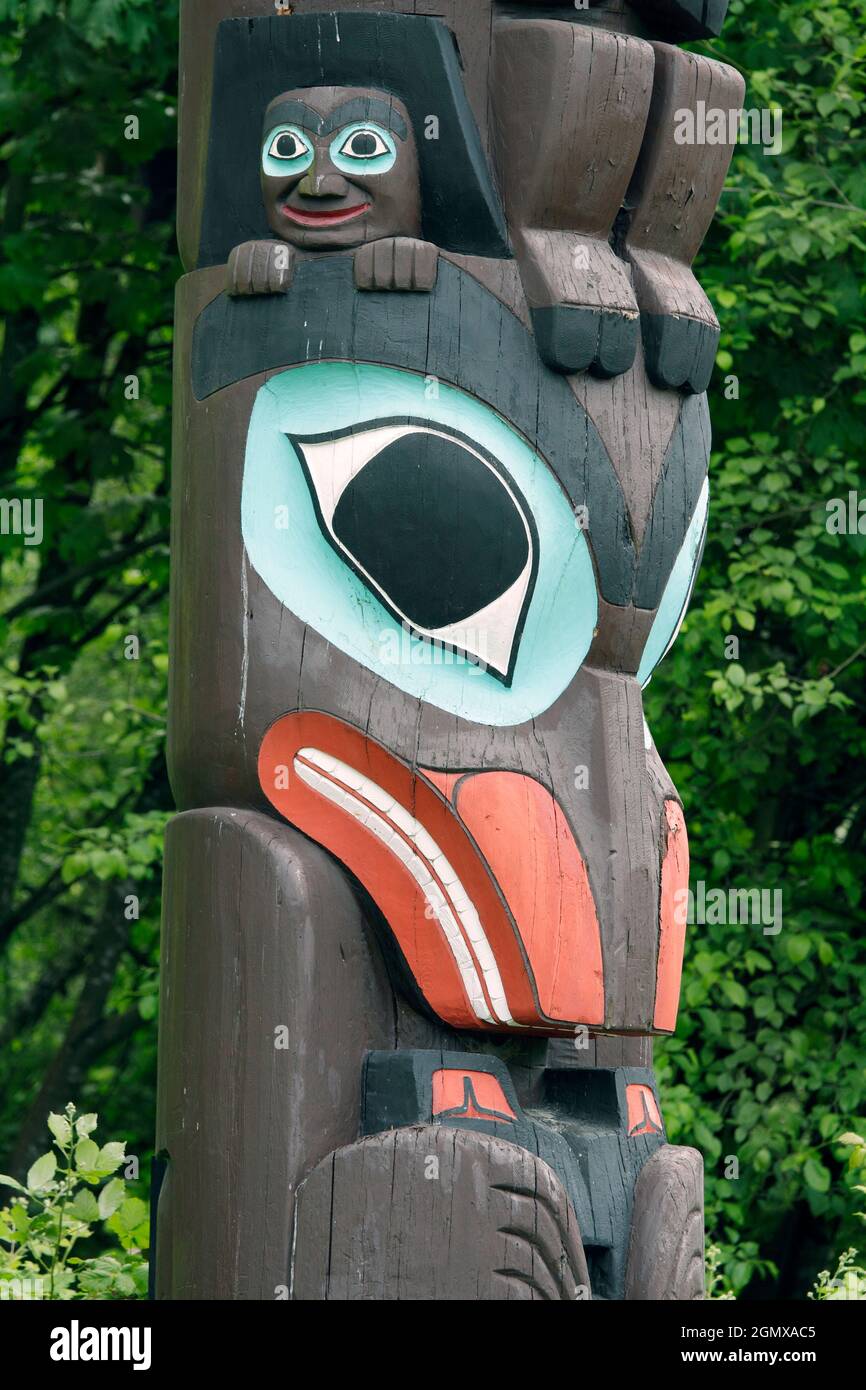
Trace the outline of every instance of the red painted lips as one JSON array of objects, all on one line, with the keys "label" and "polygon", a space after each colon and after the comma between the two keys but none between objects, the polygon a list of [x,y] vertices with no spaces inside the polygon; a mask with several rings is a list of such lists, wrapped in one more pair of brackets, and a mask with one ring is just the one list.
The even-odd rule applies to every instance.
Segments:
[{"label": "red painted lips", "polygon": [[304,211],[286,204],[282,205],[281,212],[286,218],[297,225],[309,228],[321,228],[340,225],[354,220],[369,211],[371,204],[368,202],[348,209],[344,209],[328,211]]}]

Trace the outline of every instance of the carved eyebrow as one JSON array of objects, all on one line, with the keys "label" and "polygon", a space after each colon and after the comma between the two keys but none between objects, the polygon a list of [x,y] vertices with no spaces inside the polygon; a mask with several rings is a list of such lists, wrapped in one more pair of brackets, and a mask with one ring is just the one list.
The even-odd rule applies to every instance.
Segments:
[{"label": "carved eyebrow", "polygon": [[277,104],[265,113],[263,125],[263,134],[266,135],[278,125],[292,123],[317,133],[322,133],[324,120],[320,113],[299,100],[288,100]]},{"label": "carved eyebrow", "polygon": [[381,99],[360,97],[348,100],[326,117],[304,103],[294,99],[282,102],[269,109],[265,116],[263,130],[265,136],[278,125],[292,123],[319,135],[328,135],[347,123],[375,118],[405,142],[408,135],[406,122],[394,107]]},{"label": "carved eyebrow", "polygon": [[321,124],[319,128],[322,134],[330,134],[344,124],[374,118],[404,141],[408,135],[408,129],[406,123],[398,111],[389,103],[373,97],[358,97],[348,101],[331,113]]}]

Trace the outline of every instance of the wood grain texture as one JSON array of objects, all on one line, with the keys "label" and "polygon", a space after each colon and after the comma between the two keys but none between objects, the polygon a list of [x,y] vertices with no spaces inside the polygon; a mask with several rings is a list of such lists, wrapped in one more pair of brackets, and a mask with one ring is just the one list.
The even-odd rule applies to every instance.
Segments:
[{"label": "wood grain texture", "polygon": [[[177,816],[166,834],[157,1148],[168,1160],[156,1231],[157,1293],[158,1298],[272,1300],[287,1282],[294,1204],[298,1184],[320,1158],[357,1135],[363,1058],[367,1048],[394,1045],[392,993],[383,964],[344,875],[321,849],[271,818],[232,809],[208,809]],[[277,1029],[285,1029],[285,1046],[278,1046]]]},{"label": "wood grain texture", "polygon": [[[731,149],[677,145],[672,128],[679,108],[738,105],[742,86],[729,69],[670,47],[719,26],[725,0],[600,0],[585,12],[562,0],[295,0],[277,17],[272,0],[184,0],[182,30],[180,241],[188,268],[177,299],[170,762],[180,813],[167,832],[158,1147],[168,1164],[157,1212],[158,1297],[334,1300],[575,1301],[587,1296],[676,1300],[703,1296],[702,1173],[698,1154],[666,1146],[652,1067],[665,846],[677,795],[645,728],[637,671],[706,478],[710,436],[704,386],[716,351],[717,322],[690,269],[718,199]],[[301,575],[282,587],[240,521],[250,439],[279,444],[285,466],[262,504],[268,512],[291,482],[296,435],[334,442],[346,423],[332,365],[394,389],[395,374],[470,399],[461,422],[495,414],[538,459],[570,539],[587,508],[587,623],[586,650],[549,695],[503,723],[404,683],[351,644],[328,608],[300,603]],[[572,1026],[569,1009],[593,1018],[587,1048],[505,1027],[509,1013],[487,1016],[488,1033],[446,1026],[408,967],[411,939],[396,932],[400,876],[362,845],[356,860],[338,807],[327,827],[304,819],[304,802],[269,800],[258,757],[270,730],[283,727],[292,773],[299,714],[322,735],[339,723],[362,790],[451,837],[443,873],[465,863],[510,985],[527,963],[528,1005],[547,999],[539,1032]],[[395,97],[415,137],[413,226],[380,226],[334,255],[313,236],[283,260],[279,204],[260,206],[261,117],[281,91],[358,88]],[[563,987],[539,907],[557,914],[556,855],[526,855],[519,886],[508,844],[545,820],[523,806],[555,808],[556,849],[597,916],[593,1008]],[[392,474],[387,527],[377,534],[375,493],[352,492],[373,516],[353,537],[373,572],[401,517]],[[527,794],[500,798],[496,844],[480,832],[486,774]],[[311,367],[325,385],[310,418],[291,389],[291,373]],[[428,1049],[423,1087],[400,1109],[413,1049]],[[318,499],[292,489],[290,552]],[[253,437],[250,417],[261,399],[286,408]],[[476,1080],[472,1106],[452,1084],[461,1067]],[[426,117],[441,119],[442,145],[424,148]],[[320,122],[313,160],[327,165],[329,128]],[[505,1099],[504,1119],[485,1120],[483,1098]],[[505,553],[506,517],[485,544]],[[442,1094],[465,1102],[434,1109],[434,1072]],[[372,587],[357,602],[378,622]],[[416,923],[423,950],[432,920]]]},{"label": "wood grain texture", "polygon": [[707,297],[690,269],[712,220],[735,147],[729,141],[719,144],[677,142],[682,123],[679,113],[699,110],[739,111],[746,84],[735,69],[700,55],[685,53],[666,44],[654,42],[655,73],[652,103],[640,157],[628,195],[628,226],[622,247],[634,270],[635,288],[641,311],[650,376],[662,387],[703,391],[707,387],[718,340],[718,322]]},{"label": "wood grain texture", "polygon": [[[606,1027],[632,1029],[651,1025],[664,801],[676,794],[662,771],[648,782],[638,687],[624,687],[621,673],[634,664],[634,622],[620,625],[618,610],[604,627],[594,659],[603,669],[584,668],[552,708],[522,729],[483,727],[406,696],[305,626],[277,600],[246,558],[238,523],[247,423],[257,390],[278,368],[256,375],[196,403],[189,382],[190,323],[200,305],[221,286],[217,269],[182,281],[184,311],[179,320],[176,430],[172,701],[170,763],[175,791],[182,806],[225,804],[265,806],[255,762],[262,737],[273,720],[291,708],[328,710],[383,743],[412,767],[504,769],[529,773],[559,799],[585,858],[601,924],[608,997]],[[701,478],[706,458],[706,437],[685,449],[681,436],[657,482],[659,517],[641,547],[658,558],[640,572],[662,574],[665,550],[683,530],[688,504],[686,461]],[[505,386],[503,368],[475,354],[481,320],[473,297],[464,286],[460,294],[461,337],[472,360],[476,394],[494,394]],[[538,414],[538,394],[522,371],[507,399],[513,411],[525,395],[528,419]],[[400,327],[381,335],[382,349],[407,366],[407,332]],[[660,408],[641,417],[648,444],[670,427],[670,416]],[[650,483],[623,468],[627,496],[645,497]],[[587,767],[590,789],[574,791],[575,767]],[[201,722],[209,731],[210,757],[200,757]],[[616,402],[609,386],[596,382],[596,398]],[[637,416],[648,391],[644,385],[631,408]],[[646,972],[645,984],[626,987],[626,978]],[[631,710],[625,725],[618,725],[622,700]],[[257,317],[266,303],[243,306]],[[337,321],[337,303],[328,305],[331,325]],[[640,830],[634,833],[628,814],[636,814]],[[549,425],[552,413],[544,409],[539,419]],[[507,319],[494,332],[502,342]],[[530,353],[526,370],[539,370]],[[605,712],[612,700],[618,713]]]},{"label": "wood grain texture", "polygon": [[572,1301],[589,1298],[589,1277],[579,1231],[562,1185],[545,1162],[512,1144],[478,1133],[433,1125],[407,1128],[376,1135],[338,1151],[318,1166],[300,1189],[291,1297],[303,1301]]},{"label": "wood grain texture", "polygon": [[703,1160],[697,1150],[667,1145],[658,1151],[643,1168],[635,1188],[635,1200],[625,1298],[637,1301],[690,1301],[703,1299],[705,1295],[703,1185]]},{"label": "wood grain texture", "polygon": [[626,267],[607,242],[638,156],[652,93],[653,53],[641,40],[573,24],[536,19],[502,19],[495,28],[493,73],[494,146],[500,183],[541,351],[550,365],[565,371],[593,367],[606,377],[628,369],[634,359],[638,310]]}]

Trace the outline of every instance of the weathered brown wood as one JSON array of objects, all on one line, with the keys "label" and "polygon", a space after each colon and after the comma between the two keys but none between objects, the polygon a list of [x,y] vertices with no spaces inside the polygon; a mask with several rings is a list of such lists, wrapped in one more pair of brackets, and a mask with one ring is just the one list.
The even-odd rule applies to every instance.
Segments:
[{"label": "weathered brown wood", "polygon": [[269,817],[231,809],[208,809],[184,813],[170,824],[166,846],[157,1150],[169,1159],[160,1199],[157,1239],[157,1298],[270,1300],[282,1297],[287,1284],[295,1197],[299,1183],[321,1157],[355,1137],[360,1109],[362,1061],[368,1048],[393,1043],[393,1005],[384,967],[349,886],[318,847]]},{"label": "weathered brown wood", "polygon": [[635,286],[642,314],[651,375],[663,387],[688,385],[699,392],[707,387],[718,340],[718,320],[691,268],[714,215],[735,146],[728,134],[718,143],[677,143],[678,113],[700,107],[709,112],[739,112],[746,85],[737,70],[700,55],[685,53],[666,44],[655,43],[655,82],[646,136],[628,198],[629,212],[625,249],[634,270]]},{"label": "weathered brown wood", "polygon": [[[535,19],[502,19],[494,30],[494,137],[499,175],[527,296],[550,366],[579,371],[592,366],[605,376],[625,371],[633,362],[637,339],[638,313],[627,267],[611,250],[609,239],[640,150],[652,92],[653,53],[642,40],[568,23]],[[577,350],[569,344],[574,320],[587,325]]]},{"label": "weathered brown wood", "polygon": [[579,1230],[563,1187],[548,1165],[515,1145],[477,1133],[433,1126],[399,1129],[365,1139],[331,1155],[306,1180],[299,1193],[292,1294],[295,1300],[380,1301],[571,1301],[590,1299],[589,1278]]},{"label": "weathered brown wood", "polygon": [[667,1146],[655,1153],[642,1170],[635,1190],[635,1214],[632,1228],[625,1298],[636,1301],[686,1301],[703,1299],[705,1286],[703,1198],[703,1160],[695,1149]]},{"label": "weathered brown wood", "polygon": [[677,146],[670,132],[678,102],[734,100],[740,90],[728,70],[670,45],[718,25],[723,4],[606,0],[589,8],[492,0],[220,0],[183,6],[179,241],[187,269],[177,295],[169,766],[180,814],[168,830],[158,1146],[168,1164],[156,1222],[159,1297],[325,1299],[536,1299],[691,1297],[701,1294],[701,1176],[692,1156],[668,1146],[652,1066],[652,1036],[674,1030],[684,934],[676,909],[688,876],[684,812],[643,719],[641,688],[675,636],[697,571],[706,523],[709,420],[702,384],[714,351],[715,320],[691,272],[731,153]]}]

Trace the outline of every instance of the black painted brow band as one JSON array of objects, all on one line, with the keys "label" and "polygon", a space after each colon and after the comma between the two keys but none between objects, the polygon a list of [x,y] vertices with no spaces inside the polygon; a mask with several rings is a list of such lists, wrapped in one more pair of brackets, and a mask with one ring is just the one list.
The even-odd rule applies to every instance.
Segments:
[{"label": "black painted brow band", "polygon": [[387,103],[373,98],[356,98],[349,101],[325,118],[303,102],[293,100],[281,103],[266,113],[262,130],[265,136],[278,125],[292,123],[322,135],[330,134],[344,124],[356,120],[376,118],[404,141],[408,136],[408,128],[400,113]]},{"label": "black painted brow band", "polygon": [[322,134],[329,134],[348,122],[376,118],[404,141],[407,137],[408,131],[406,123],[401,115],[392,105],[379,99],[358,97],[350,100],[338,108],[326,118],[320,128]]},{"label": "black painted brow band", "polygon": [[291,100],[280,103],[266,112],[263,124],[263,132],[265,136],[278,125],[293,124],[321,133],[323,128],[324,117],[301,101]]}]

